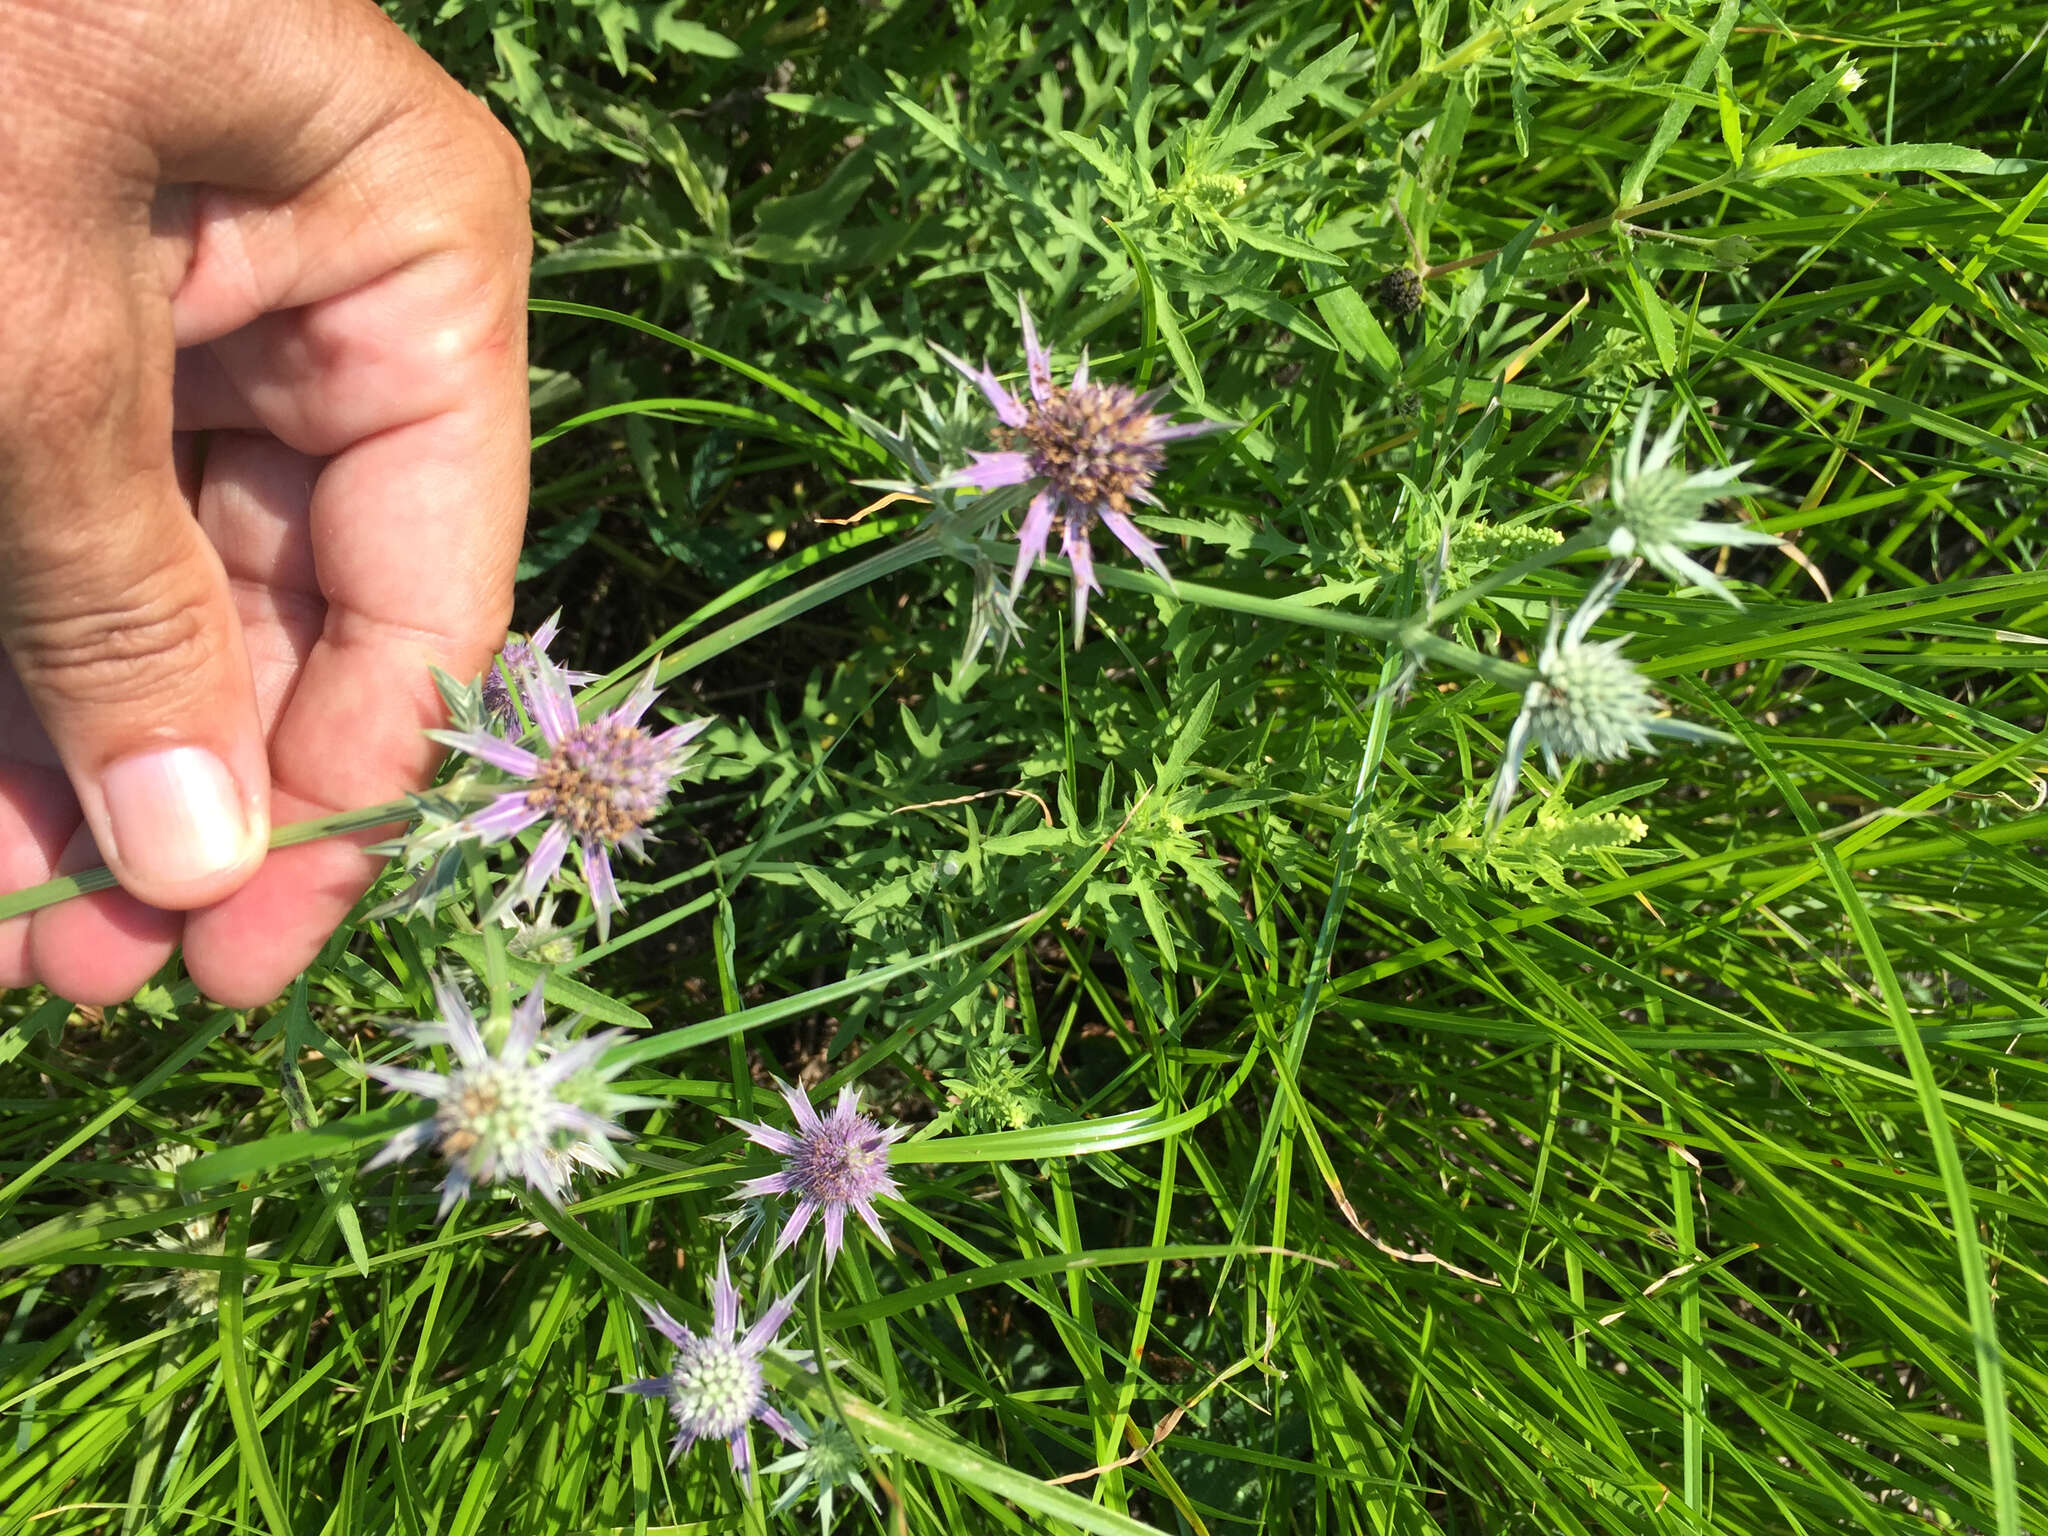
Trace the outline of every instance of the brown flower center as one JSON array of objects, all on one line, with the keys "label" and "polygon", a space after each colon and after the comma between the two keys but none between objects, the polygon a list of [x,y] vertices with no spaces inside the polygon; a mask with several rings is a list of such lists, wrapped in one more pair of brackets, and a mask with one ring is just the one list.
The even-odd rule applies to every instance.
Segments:
[{"label": "brown flower center", "polygon": [[1044,404],[1028,404],[1028,420],[1008,435],[1028,452],[1034,473],[1073,510],[1109,508],[1128,515],[1132,500],[1148,488],[1164,457],[1149,437],[1155,419],[1135,392],[1124,386],[1086,384],[1056,391]]}]

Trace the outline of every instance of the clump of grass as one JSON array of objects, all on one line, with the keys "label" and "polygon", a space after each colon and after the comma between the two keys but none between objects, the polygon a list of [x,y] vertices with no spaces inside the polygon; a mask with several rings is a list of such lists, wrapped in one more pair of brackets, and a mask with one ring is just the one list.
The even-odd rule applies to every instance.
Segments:
[{"label": "clump of grass", "polygon": [[[279,1004],[246,1016],[207,1009],[174,967],[126,1008],[92,1012],[34,993],[0,999],[0,1407],[12,1437],[0,1507],[30,1531],[1094,1531],[2022,1531],[2044,1527],[2043,1032],[2044,634],[2033,197],[2041,16],[1939,5],[1855,23],[1813,6],[1407,8],[753,10],[680,15],[607,1],[442,0],[393,8],[523,134],[536,182],[536,499],[522,601],[537,644],[446,690],[468,762],[419,804],[392,874]],[[1110,414],[1055,413],[1064,501],[1047,512],[1044,402],[1083,357]],[[1082,613],[1021,580],[1059,515]],[[955,385],[943,357],[1004,357],[1021,299],[1038,321],[1021,369]],[[508,824],[571,737],[549,817]],[[1135,558],[1084,563],[1093,518]],[[1161,448],[1170,411],[1226,429]],[[765,1177],[748,1138],[813,1158]],[[63,897],[91,876],[0,901],[0,913]]]}]

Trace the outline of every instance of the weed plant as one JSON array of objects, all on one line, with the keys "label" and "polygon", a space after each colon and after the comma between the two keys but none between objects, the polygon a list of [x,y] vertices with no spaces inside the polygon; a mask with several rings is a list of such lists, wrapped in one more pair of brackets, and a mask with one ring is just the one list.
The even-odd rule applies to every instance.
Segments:
[{"label": "weed plant", "polygon": [[[173,968],[127,1007],[90,1011],[35,992],[0,999],[0,1530],[72,1533],[888,1532],[1763,1533],[2048,1530],[2048,1008],[2048,576],[2043,570],[2047,6],[1635,0],[686,6],[609,0],[401,0],[394,14],[512,123],[535,169],[535,491],[516,652],[487,680],[445,680],[458,752],[447,783],[392,817],[393,872],[275,1007],[212,1011]],[[0,900],[2,916],[90,887],[90,874]],[[1015,584],[1020,529],[1052,542]],[[1020,303],[1050,358],[1031,379]]]}]

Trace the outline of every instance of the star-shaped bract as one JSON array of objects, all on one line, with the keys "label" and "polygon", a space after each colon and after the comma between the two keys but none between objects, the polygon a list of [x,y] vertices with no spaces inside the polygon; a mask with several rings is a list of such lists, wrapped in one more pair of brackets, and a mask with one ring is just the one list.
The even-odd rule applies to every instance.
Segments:
[{"label": "star-shaped bract", "polygon": [[790,1194],[798,1202],[777,1238],[771,1257],[778,1255],[797,1241],[814,1216],[822,1215],[828,1269],[842,1246],[847,1212],[854,1211],[885,1246],[889,1243],[872,1202],[879,1197],[899,1197],[899,1188],[888,1172],[888,1146],[905,1134],[905,1127],[887,1126],[860,1111],[860,1091],[849,1085],[841,1089],[832,1112],[821,1117],[800,1088],[784,1083],[777,1084],[797,1124],[794,1134],[755,1122],[730,1121],[753,1141],[783,1158],[783,1168],[774,1174],[741,1182],[734,1198],[761,1199]]},{"label": "star-shaped bract", "polygon": [[1779,537],[1743,524],[1708,521],[1697,515],[1720,499],[1764,489],[1739,478],[1750,462],[1690,473],[1671,463],[1684,418],[1677,414],[1653,445],[1646,442],[1652,406],[1647,397],[1638,410],[1626,450],[1617,447],[1612,458],[1608,495],[1610,508],[1601,522],[1610,553],[1618,559],[1641,558],[1675,581],[1697,584],[1739,609],[1742,602],[1712,570],[1685,552],[1694,547],[1778,545]]},{"label": "star-shaped bract", "polygon": [[[609,1141],[628,1137],[611,1114],[650,1102],[609,1093],[602,1085],[617,1069],[602,1068],[598,1059],[623,1033],[609,1030],[571,1042],[543,1043],[544,1000],[541,982],[513,1010],[502,1050],[491,1053],[466,1002],[451,982],[438,976],[432,984],[441,1019],[416,1027],[412,1036],[422,1044],[445,1044],[456,1059],[448,1074],[373,1063],[364,1068],[388,1088],[436,1101],[436,1114],[396,1134],[363,1168],[368,1172],[435,1144],[448,1164],[439,1214],[443,1215],[475,1185],[518,1179],[552,1203],[559,1204],[566,1175],[576,1162],[606,1161],[616,1169]],[[581,1078],[581,1091],[564,1092],[571,1079]]]},{"label": "star-shaped bract", "polygon": [[1061,552],[1074,569],[1075,644],[1080,640],[1090,593],[1102,591],[1094,572],[1091,532],[1099,521],[1146,567],[1170,580],[1156,546],[1132,521],[1132,503],[1160,506],[1151,489],[1166,443],[1226,428],[1227,422],[1175,423],[1151,410],[1167,393],[1163,388],[1140,394],[1121,383],[1092,383],[1085,352],[1068,386],[1053,383],[1049,353],[1041,344],[1033,320],[1020,294],[1019,310],[1031,399],[1019,400],[984,366],[977,368],[941,348],[933,350],[980,389],[1001,422],[998,451],[972,453],[971,464],[940,481],[939,486],[975,485],[985,489],[1036,482],[1038,489],[1028,507],[1019,535],[1020,548],[1010,587],[1013,598],[1046,550],[1055,524],[1061,529]]},{"label": "star-shaped bract", "polygon": [[761,1357],[790,1316],[802,1288],[802,1282],[773,1304],[742,1334],[738,1292],[731,1282],[727,1255],[721,1247],[713,1289],[713,1324],[709,1334],[698,1334],[658,1306],[641,1303],[651,1324],[676,1350],[668,1373],[627,1384],[612,1390],[667,1400],[677,1428],[670,1452],[673,1461],[700,1439],[726,1440],[736,1472],[751,1483],[752,1470],[746,1434],[747,1423],[758,1419],[788,1443],[802,1443],[787,1419],[767,1403]]},{"label": "star-shaped bract", "polygon": [[644,859],[648,827],[665,807],[672,781],[694,754],[693,744],[712,721],[702,718],[656,733],[639,723],[657,697],[653,668],[621,706],[581,721],[566,676],[543,656],[535,656],[527,696],[545,749],[539,752],[483,732],[437,732],[435,737],[523,782],[459,824],[462,830],[493,844],[545,820],[547,824],[509,899],[532,907],[559,870],[573,840],[578,846],[581,872],[591,900],[600,939],[607,938],[611,913],[622,910],[610,856],[617,847]]}]

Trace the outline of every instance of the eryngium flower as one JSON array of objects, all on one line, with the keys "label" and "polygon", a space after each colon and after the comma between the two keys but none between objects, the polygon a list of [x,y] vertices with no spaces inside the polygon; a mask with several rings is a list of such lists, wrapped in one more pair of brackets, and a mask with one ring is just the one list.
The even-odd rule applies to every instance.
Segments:
[{"label": "eryngium flower", "polygon": [[462,822],[462,830],[492,844],[544,820],[548,823],[508,900],[533,906],[559,870],[573,839],[579,847],[581,873],[591,901],[600,939],[607,938],[611,913],[622,909],[609,855],[616,847],[644,859],[647,828],[665,807],[671,782],[694,754],[693,742],[712,722],[701,718],[656,734],[639,723],[657,697],[653,669],[622,705],[587,722],[580,720],[565,675],[544,656],[533,657],[526,696],[546,749],[538,753],[484,732],[436,732],[435,737],[525,782]]},{"label": "eryngium flower", "polygon": [[822,1212],[827,1269],[842,1246],[846,1214],[853,1210],[885,1246],[889,1243],[872,1203],[878,1196],[898,1197],[900,1191],[888,1171],[888,1146],[906,1133],[902,1126],[885,1127],[860,1111],[860,1092],[852,1086],[842,1087],[832,1113],[821,1118],[799,1087],[777,1083],[798,1125],[795,1135],[752,1122],[730,1120],[753,1141],[784,1158],[781,1172],[741,1182],[734,1195],[740,1199],[762,1199],[785,1194],[795,1196],[797,1205],[778,1236],[770,1258],[780,1254],[798,1239],[814,1216]]},{"label": "eryngium flower", "polygon": [[613,1121],[616,1114],[652,1101],[611,1093],[604,1084],[620,1069],[600,1066],[599,1058],[622,1033],[608,1030],[575,1041],[542,1039],[544,1000],[540,982],[514,1009],[502,1050],[493,1056],[460,992],[446,978],[435,978],[434,991],[442,1018],[412,1032],[421,1044],[445,1044],[455,1056],[455,1067],[446,1076],[423,1070],[368,1063],[365,1069],[389,1088],[437,1101],[436,1114],[398,1133],[364,1167],[368,1172],[434,1144],[448,1164],[440,1208],[442,1216],[475,1186],[515,1178],[557,1205],[573,1165],[595,1161],[616,1171],[621,1166],[609,1143],[628,1134]]},{"label": "eryngium flower", "polygon": [[1619,559],[1642,558],[1675,581],[1695,583],[1740,609],[1741,601],[1711,570],[1684,552],[1690,547],[1777,545],[1778,537],[1739,523],[1717,523],[1701,519],[1698,514],[1711,504],[1731,496],[1764,489],[1739,479],[1750,461],[1689,474],[1670,461],[1684,420],[1677,414],[1652,446],[1645,447],[1652,402],[1646,398],[1637,414],[1626,451],[1618,447],[1613,455],[1608,494],[1610,510],[1602,521],[1610,554]]},{"label": "eryngium flower", "polygon": [[728,1444],[735,1471],[752,1481],[746,1426],[757,1418],[789,1443],[798,1439],[789,1421],[767,1404],[761,1357],[792,1312],[803,1282],[769,1307],[742,1335],[738,1293],[731,1283],[726,1253],[721,1247],[713,1293],[713,1328],[703,1336],[677,1321],[662,1308],[642,1303],[651,1324],[676,1350],[668,1373],[630,1383],[612,1390],[667,1400],[676,1424],[671,1461],[700,1439],[724,1439]]},{"label": "eryngium flower", "polygon": [[1721,732],[1658,715],[1659,702],[1634,665],[1620,653],[1627,637],[1595,642],[1588,638],[1592,626],[1619,592],[1632,566],[1611,571],[1597,583],[1567,623],[1554,616],[1536,666],[1537,675],[1524,691],[1523,705],[1509,733],[1489,806],[1488,825],[1496,825],[1511,805],[1518,785],[1522,759],[1532,739],[1542,750],[1551,774],[1557,774],[1565,760],[1582,758],[1598,762],[1622,758],[1632,749],[1650,749],[1653,737],[1663,736],[1699,742],[1726,740]]},{"label": "eryngium flower", "polygon": [[[181,1265],[160,1270],[154,1277],[136,1280],[117,1287],[121,1295],[133,1298],[163,1298],[170,1311],[195,1316],[216,1312],[223,1278],[223,1268],[211,1263],[202,1265]],[[199,1216],[153,1234],[154,1252],[176,1258],[220,1261],[226,1258],[227,1212]],[[152,1169],[173,1175],[198,1155],[189,1143],[176,1143],[143,1159]],[[257,1259],[271,1251],[271,1243],[248,1243],[242,1256]],[[241,1286],[245,1291],[256,1277],[251,1273],[244,1273]],[[252,1212],[263,1204],[260,1197],[251,1203]]]},{"label": "eryngium flower", "polygon": [[[531,715],[529,685],[537,660],[547,660],[546,651],[559,631],[559,610],[527,637],[510,636],[490,667],[484,672],[481,685],[482,701],[487,714],[514,735],[523,729],[519,708],[524,706]],[[557,669],[564,682],[573,688],[594,680],[599,675],[570,669]],[[517,692],[517,704],[505,678],[508,673]]]},{"label": "eryngium flower", "polygon": [[769,1475],[786,1475],[791,1478],[770,1508],[770,1514],[784,1514],[809,1493],[818,1499],[821,1530],[831,1531],[836,1490],[850,1486],[879,1514],[879,1505],[864,1476],[865,1460],[859,1443],[843,1423],[835,1420],[815,1425],[797,1409],[791,1423],[792,1439],[798,1449],[765,1466]]},{"label": "eryngium flower", "polygon": [[933,350],[980,389],[999,417],[998,452],[974,452],[970,465],[939,482],[940,488],[971,484],[985,489],[1036,482],[1039,487],[1025,515],[1011,588],[1013,598],[1045,551],[1055,522],[1061,528],[1061,553],[1073,566],[1076,645],[1080,640],[1090,593],[1102,590],[1094,574],[1091,532],[1099,521],[1144,565],[1170,580],[1154,544],[1132,522],[1132,503],[1159,506],[1150,484],[1163,462],[1162,444],[1225,428],[1218,422],[1175,423],[1151,410],[1167,392],[1161,388],[1141,395],[1123,384],[1093,384],[1084,352],[1068,387],[1053,384],[1049,352],[1041,345],[1031,316],[1020,294],[1019,309],[1031,399],[1020,402],[987,367],[976,368],[941,348]]}]

